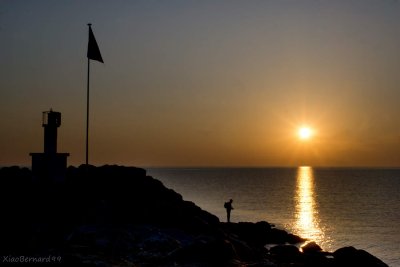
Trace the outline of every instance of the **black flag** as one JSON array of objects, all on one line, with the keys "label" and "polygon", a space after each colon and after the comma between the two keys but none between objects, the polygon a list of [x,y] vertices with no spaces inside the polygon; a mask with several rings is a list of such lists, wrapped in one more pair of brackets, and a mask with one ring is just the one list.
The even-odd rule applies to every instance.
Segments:
[{"label": "black flag", "polygon": [[90,25],[89,26],[89,37],[87,55],[88,59],[90,59],[98,61],[102,63],[104,63],[102,57],[97,43]]}]

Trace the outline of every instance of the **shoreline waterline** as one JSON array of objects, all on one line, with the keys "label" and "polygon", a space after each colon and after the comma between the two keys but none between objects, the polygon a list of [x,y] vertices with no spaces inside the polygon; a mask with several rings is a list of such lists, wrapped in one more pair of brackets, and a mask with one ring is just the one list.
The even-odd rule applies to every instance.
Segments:
[{"label": "shoreline waterline", "polygon": [[[176,168],[164,168],[148,169],[148,174],[160,180],[168,187],[180,193],[187,200],[192,201],[204,209],[217,216],[223,222],[226,217],[225,212],[222,206],[224,200],[233,198],[235,209],[232,214],[232,221],[248,221],[255,222],[264,220],[273,223],[278,227],[316,242],[326,251],[332,251],[345,246],[354,246],[368,251],[382,259],[390,266],[400,266],[400,253],[396,249],[400,233],[394,222],[399,221],[399,216],[395,211],[400,206],[400,201],[397,191],[400,186],[400,169],[394,168],[382,168],[366,169],[356,167],[354,168],[311,168],[306,171],[313,176],[305,179],[299,179],[300,168]],[[300,231],[302,225],[310,231]],[[386,217],[379,214],[385,213]],[[308,218],[311,213],[312,217]]]}]

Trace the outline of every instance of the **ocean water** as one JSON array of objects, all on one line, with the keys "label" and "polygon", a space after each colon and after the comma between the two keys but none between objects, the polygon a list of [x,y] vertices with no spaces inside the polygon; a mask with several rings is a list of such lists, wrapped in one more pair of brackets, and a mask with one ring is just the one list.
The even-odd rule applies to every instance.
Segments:
[{"label": "ocean water", "polygon": [[274,224],[278,227],[316,242],[326,251],[332,251],[345,246],[353,246],[359,249],[364,249],[382,260],[390,266],[396,267],[400,265],[400,169],[323,168],[301,167],[297,168],[189,168],[155,168],[147,169],[148,174],[160,180],[168,187],[181,194],[185,200],[192,201],[205,210],[219,217],[221,221],[226,221],[226,215],[223,203],[233,198],[233,208],[231,218],[233,222],[246,221],[255,222],[264,220]]}]

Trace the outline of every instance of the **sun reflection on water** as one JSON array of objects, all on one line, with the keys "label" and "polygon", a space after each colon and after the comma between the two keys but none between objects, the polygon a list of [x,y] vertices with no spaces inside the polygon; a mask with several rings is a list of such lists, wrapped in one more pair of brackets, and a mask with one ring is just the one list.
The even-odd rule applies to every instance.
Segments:
[{"label": "sun reflection on water", "polygon": [[295,201],[296,210],[295,217],[296,217],[295,228],[296,233],[302,237],[306,238],[311,241],[314,241],[318,244],[322,246],[324,242],[324,233],[320,226],[320,222],[317,205],[315,199],[314,180],[313,171],[311,167],[306,166],[298,167],[297,176],[296,188]]}]

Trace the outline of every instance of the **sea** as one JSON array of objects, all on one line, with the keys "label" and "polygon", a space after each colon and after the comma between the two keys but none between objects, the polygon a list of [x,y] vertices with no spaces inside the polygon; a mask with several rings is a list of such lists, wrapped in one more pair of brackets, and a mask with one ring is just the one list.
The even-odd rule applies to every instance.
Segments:
[{"label": "sea", "polygon": [[236,222],[246,221],[251,222],[266,221],[280,228],[315,242],[325,250],[332,252],[341,247],[350,246],[365,250],[379,258],[391,267],[400,267],[400,169],[354,168],[317,168],[306,166],[294,168],[147,168],[148,175],[162,181],[165,186],[172,189],[181,194],[184,200],[191,201],[203,209],[217,216],[222,221],[226,221],[226,213],[223,204],[232,198],[234,210],[231,215],[231,221]]}]

